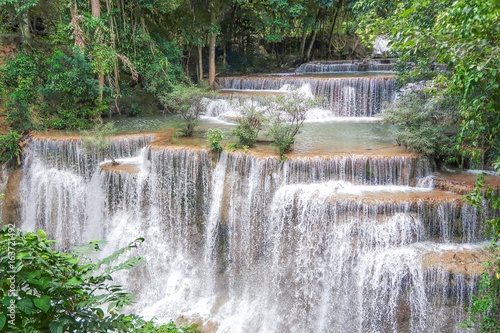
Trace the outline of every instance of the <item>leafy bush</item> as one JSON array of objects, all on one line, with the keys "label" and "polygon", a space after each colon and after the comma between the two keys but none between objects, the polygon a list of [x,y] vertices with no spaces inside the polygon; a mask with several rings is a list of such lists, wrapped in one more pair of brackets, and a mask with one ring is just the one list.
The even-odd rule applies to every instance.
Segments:
[{"label": "leafy bush", "polygon": [[132,103],[130,106],[128,114],[131,117],[138,117],[143,115],[143,111],[141,107],[138,103]]},{"label": "leafy bush", "polygon": [[206,105],[202,102],[202,98],[209,93],[195,86],[189,86],[177,85],[170,94],[161,96],[160,100],[169,112],[176,113],[181,117],[184,125],[180,133],[181,136],[191,137],[194,133],[194,129],[198,121],[200,116],[206,109]]},{"label": "leafy bush", "polygon": [[73,129],[83,129],[92,127],[99,118],[101,114],[108,106],[98,104],[99,94],[98,80],[94,76],[92,65],[85,55],[78,52],[68,56],[57,50],[51,58],[47,59],[47,81],[40,91],[44,98],[44,102],[41,107],[41,115],[46,119],[45,123],[51,127],[62,129],[66,128]]},{"label": "leafy bush", "polygon": [[458,119],[458,113],[450,100],[432,96],[422,91],[414,91],[396,100],[394,103],[388,105],[381,113],[386,123],[397,125],[396,136],[397,142],[410,150],[436,159],[438,162],[447,160],[453,156],[453,147],[455,140],[456,130]]},{"label": "leafy bush", "polygon": [[43,84],[44,78],[43,72],[44,72],[43,66],[39,64],[40,60],[40,55],[22,52],[4,66],[0,72],[1,83],[5,91],[10,91],[9,100],[6,104],[9,127],[13,130],[23,134],[27,132],[35,127],[31,106],[40,101],[39,90]]},{"label": "leafy bush", "polygon": [[10,225],[2,228],[0,234],[0,286],[0,296],[3,300],[0,318],[0,329],[7,324],[7,332],[108,332],[112,331],[125,332],[138,325],[143,324],[142,319],[135,315],[120,314],[123,306],[133,304],[133,298],[122,290],[121,286],[110,284],[112,274],[118,271],[132,268],[145,260],[137,257],[132,257],[115,266],[111,264],[122,254],[135,248],[144,239],[137,239],[128,246],[118,250],[105,259],[93,262],[89,256],[97,251],[104,242],[92,241],[86,245],[75,248],[73,252],[68,254],[52,250],[51,246],[54,241],[47,240],[44,232],[40,230],[36,233],[24,232]]},{"label": "leafy bush", "polygon": [[500,236],[500,219],[497,214],[500,210],[500,197],[494,192],[493,188],[485,188],[486,183],[484,179],[484,175],[480,175],[476,181],[476,186],[472,192],[465,197],[465,199],[483,213],[485,196],[489,202],[491,206],[497,213],[495,218],[486,221],[486,228],[485,233],[490,242],[487,247],[490,257],[487,261],[483,263],[483,271],[480,277],[478,288],[478,293],[472,296],[473,301],[470,310],[470,319],[459,326],[473,328],[479,323],[481,328],[481,332],[498,332],[500,325],[500,246],[499,242]]},{"label": "leafy bush", "polygon": [[223,146],[221,142],[222,140],[227,138],[220,129],[217,129],[209,128],[206,134],[207,136],[207,141],[211,142],[211,147],[210,145],[211,150],[216,152],[219,153],[223,150]]},{"label": "leafy bush", "polygon": [[136,35],[124,36],[126,38],[123,42],[128,49],[122,51],[126,54],[128,53],[136,66],[137,70],[141,77],[141,81],[148,92],[152,93],[159,99],[172,91],[177,82],[181,82],[185,79],[184,72],[181,66],[182,52],[175,42],[166,41],[164,37],[153,32],[151,34],[139,28]]},{"label": "leafy bush", "polygon": [[172,321],[167,324],[165,324],[158,326],[154,321],[150,321],[143,326],[136,330],[135,332],[140,333],[181,333],[179,332],[186,333],[196,333],[201,332],[197,328],[196,324],[189,326],[183,327],[179,327]]},{"label": "leafy bush", "polygon": [[295,137],[299,134],[305,120],[307,111],[311,108],[318,105],[319,101],[317,101],[305,98],[297,92],[292,92],[294,93],[278,96],[268,101],[268,106],[271,122],[271,126],[269,130],[269,134],[274,141],[272,145],[276,150],[280,157],[281,162],[287,158],[285,154],[293,150],[293,146],[295,142]]},{"label": "leafy bush", "polygon": [[12,90],[14,95],[10,97],[16,101],[21,101],[27,103],[34,103],[38,97],[38,92],[44,81],[44,70],[40,55],[26,52],[21,52],[13,59],[7,63],[0,73],[2,83],[11,90]]},{"label": "leafy bush", "polygon": [[21,148],[20,143],[21,139],[21,135],[15,132],[10,132],[4,135],[0,135],[0,163],[5,163],[14,158],[17,158],[21,153]]},{"label": "leafy bush", "polygon": [[15,97],[16,93],[14,93],[9,96],[15,99],[7,104],[7,111],[8,109],[7,117],[8,123],[10,128],[15,131],[22,134],[29,132],[32,129],[37,129],[38,126],[35,125],[33,113],[27,102],[24,101]]},{"label": "leafy bush", "polygon": [[1,73],[1,83],[12,92],[9,96],[11,101],[7,103],[9,124],[12,129],[20,133],[25,133],[30,130],[36,128],[39,121],[49,128],[64,129],[79,129],[90,128],[100,118],[100,114],[106,109],[106,105],[98,103],[99,91],[97,78],[95,78],[91,62],[88,57],[78,52],[68,55],[57,49],[53,54],[49,55],[38,53],[20,53],[4,67]]},{"label": "leafy bush", "polygon": [[91,256],[96,253],[105,242],[94,240],[85,245],[74,248],[71,253],[55,252],[51,247],[55,241],[46,240],[46,233],[39,229],[36,233],[22,231],[12,225],[5,225],[0,230],[0,296],[3,301],[0,305],[0,332],[30,332],[34,333],[51,332],[131,332],[172,333],[184,332],[197,333],[197,324],[186,327],[178,327],[172,322],[159,326],[153,321],[146,321],[134,314],[127,315],[120,313],[123,307],[134,303],[133,297],[124,291],[122,286],[112,284],[112,274],[122,270],[128,270],[146,261],[139,257],[132,257],[114,265],[121,255],[136,248],[144,239],[139,238],[104,259],[95,261],[91,260]]},{"label": "leafy bush", "polygon": [[232,134],[238,138],[238,142],[236,143],[236,147],[242,147],[246,146],[250,148],[255,146],[259,132],[262,128],[264,121],[265,121],[263,113],[251,100],[246,99],[242,100],[239,100],[239,108],[241,111],[243,117],[238,120],[238,124],[235,129],[232,130]]}]

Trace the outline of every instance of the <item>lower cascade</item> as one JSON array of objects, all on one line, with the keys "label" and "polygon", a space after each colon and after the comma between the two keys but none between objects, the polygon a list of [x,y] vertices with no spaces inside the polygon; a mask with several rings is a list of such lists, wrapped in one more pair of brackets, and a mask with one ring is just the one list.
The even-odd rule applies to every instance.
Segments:
[{"label": "lower cascade", "polygon": [[133,310],[145,316],[167,321],[178,316],[212,324],[212,331],[223,332],[466,332],[456,324],[465,320],[478,277],[475,271],[459,266],[452,269],[443,264],[442,256],[450,253],[478,251],[482,241],[480,214],[461,200],[459,196],[425,187],[414,187],[418,180],[431,174],[429,163],[417,157],[335,156],[289,160],[281,163],[275,158],[223,152],[217,160],[209,150],[174,147],[147,146],[153,137],[125,138],[116,144],[114,150],[117,160],[130,168],[117,170],[101,168],[105,157],[85,158],[79,141],[35,139],[28,145],[20,188],[20,197],[22,228],[30,230],[43,229],[66,248],[97,238],[109,241],[106,251],[111,251],[139,237],[145,237],[145,242],[134,255],[144,256],[148,263],[117,277],[139,299]]}]

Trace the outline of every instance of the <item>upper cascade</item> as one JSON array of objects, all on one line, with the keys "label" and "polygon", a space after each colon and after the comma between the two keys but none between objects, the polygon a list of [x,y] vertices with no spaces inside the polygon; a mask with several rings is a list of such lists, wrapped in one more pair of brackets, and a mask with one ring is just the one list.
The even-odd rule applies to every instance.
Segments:
[{"label": "upper cascade", "polygon": [[315,97],[319,96],[325,99],[325,103],[335,117],[367,117],[372,116],[380,112],[383,103],[394,101],[396,93],[395,80],[394,76],[372,76],[350,77],[310,77],[288,76],[278,76],[276,77],[233,77],[219,78],[218,82],[222,89],[241,90],[268,90],[280,92],[288,90],[292,87],[299,90],[307,85],[311,95]]},{"label": "upper cascade", "polygon": [[390,71],[394,71],[394,63],[392,59],[367,59],[363,60],[351,60],[329,61],[314,61],[302,64],[294,72],[298,74],[317,73],[324,73],[347,72],[353,72],[366,71],[371,72]]}]

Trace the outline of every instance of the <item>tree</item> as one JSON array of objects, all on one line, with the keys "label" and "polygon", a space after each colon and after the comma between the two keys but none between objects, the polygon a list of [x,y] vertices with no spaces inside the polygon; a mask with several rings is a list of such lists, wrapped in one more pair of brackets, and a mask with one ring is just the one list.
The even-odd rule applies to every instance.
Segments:
[{"label": "tree", "polygon": [[254,147],[257,141],[257,137],[265,122],[265,117],[263,108],[259,106],[250,99],[237,99],[236,102],[237,103],[236,107],[240,110],[242,117],[238,119],[238,125],[232,130],[232,134],[236,136],[238,140],[235,147]]},{"label": "tree", "polygon": [[175,87],[171,93],[160,98],[161,101],[169,112],[178,114],[181,118],[184,126],[181,131],[177,135],[189,137],[194,136],[194,129],[202,113],[206,111],[206,106],[202,101],[203,97],[210,93],[195,86],[186,86],[180,85]]},{"label": "tree", "polygon": [[453,156],[453,148],[457,132],[459,115],[458,111],[454,106],[454,101],[442,96],[432,96],[432,93],[421,90],[416,90],[403,96],[392,103],[382,110],[381,114],[385,122],[390,124],[397,125],[396,136],[397,142],[412,151],[422,154],[435,160],[439,164],[452,158]]},{"label": "tree", "polygon": [[[97,60],[97,64],[99,88],[99,99],[102,103],[103,96],[104,82],[104,76],[102,66],[102,61],[98,55]],[[99,0],[91,0],[91,8],[92,16],[95,20],[99,20],[101,15],[100,2]],[[99,29],[97,29],[95,34],[99,34]]]},{"label": "tree", "polygon": [[274,141],[272,145],[277,151],[281,161],[286,159],[286,153],[292,151],[296,136],[299,134],[306,118],[307,111],[313,107],[318,105],[318,101],[304,98],[299,92],[295,91],[290,94],[279,95],[273,98],[268,101],[268,109],[267,113],[270,120],[271,126],[269,130],[269,134]]},{"label": "tree", "polygon": [[[397,0],[380,2],[361,0],[356,6],[364,32],[373,37],[380,34],[390,33],[394,51],[407,66],[402,66],[411,73],[404,76],[411,80],[429,78],[434,80],[434,86],[442,88],[435,93],[456,98],[462,122],[455,148],[469,154],[477,161],[485,150],[493,158],[498,158],[500,135],[500,73],[500,28],[497,23],[500,18],[500,2],[493,0],[468,0],[460,1],[438,0],[428,1],[424,0],[402,1]],[[441,70],[437,63],[445,65],[447,70]],[[425,76],[421,75],[427,68],[432,68]],[[416,67],[415,58],[420,59]]]},{"label": "tree", "polygon": [[[439,62],[447,67],[445,71],[436,66],[434,71],[427,71],[435,86],[440,88],[436,93],[445,96],[452,97],[457,101],[455,107],[460,111],[460,123],[455,150],[471,157],[479,163],[484,154],[497,168],[500,161],[500,29],[498,22],[500,18],[500,2],[493,0],[468,0],[458,1],[436,0],[390,1],[376,2],[369,0],[360,0],[356,8],[361,11],[363,24],[373,36],[383,33],[390,33],[394,51],[413,73],[407,76],[408,79],[421,79],[422,68]],[[500,218],[487,221],[488,228],[485,235],[492,241],[490,247],[492,258],[485,266],[479,287],[479,295],[473,296],[473,302],[471,322],[480,322],[482,332],[497,332],[500,325],[500,287],[498,238],[500,234]],[[483,178],[478,177],[476,189],[466,198],[474,205],[481,207],[486,197],[495,211],[499,211],[500,205],[497,194],[491,189],[484,189]],[[411,64],[414,58],[427,60],[427,66],[415,66],[421,62]]]},{"label": "tree", "polygon": [[222,140],[227,138],[224,134],[221,129],[213,128],[209,128],[207,132],[206,133],[207,140],[211,143],[210,149],[214,152],[218,154],[223,150]]},{"label": "tree", "polygon": [[21,139],[21,135],[15,132],[10,132],[4,135],[0,135],[0,164],[6,163],[12,159],[17,158],[21,155],[22,151]]}]

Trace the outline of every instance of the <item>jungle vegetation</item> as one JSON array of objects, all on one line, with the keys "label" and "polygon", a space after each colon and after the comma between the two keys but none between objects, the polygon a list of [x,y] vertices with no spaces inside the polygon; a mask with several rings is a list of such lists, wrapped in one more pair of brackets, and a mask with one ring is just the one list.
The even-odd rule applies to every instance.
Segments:
[{"label": "jungle vegetation", "polygon": [[[22,139],[36,129],[90,129],[101,122],[102,117],[123,114],[134,116],[156,112],[160,109],[174,112],[186,105],[182,98],[199,100],[200,87],[217,88],[216,75],[278,70],[296,66],[307,60],[345,59],[362,58],[370,54],[371,42],[379,35],[391,40],[391,56],[397,60],[400,87],[419,86],[385,111],[386,121],[399,125],[401,144],[437,159],[441,164],[448,163],[500,168],[500,24],[500,2],[496,0],[253,0],[0,0],[0,163],[19,157]],[[496,331],[499,324],[499,276],[492,273],[499,268],[498,251],[499,219],[492,219],[488,230],[496,256],[491,263],[496,267],[485,273],[484,292],[474,305],[473,312],[479,314],[485,331]],[[241,145],[252,145],[259,128],[243,122],[239,130],[252,129],[238,135]],[[499,208],[498,199],[490,189],[484,188],[469,200],[481,198],[488,192],[492,206]],[[184,135],[190,135],[197,122],[187,115]],[[283,142],[284,149],[277,148],[280,155],[286,151],[287,142]],[[193,91],[192,96],[181,96],[184,91]],[[411,104],[414,112],[405,118]],[[477,188],[484,186],[480,179]]]}]

